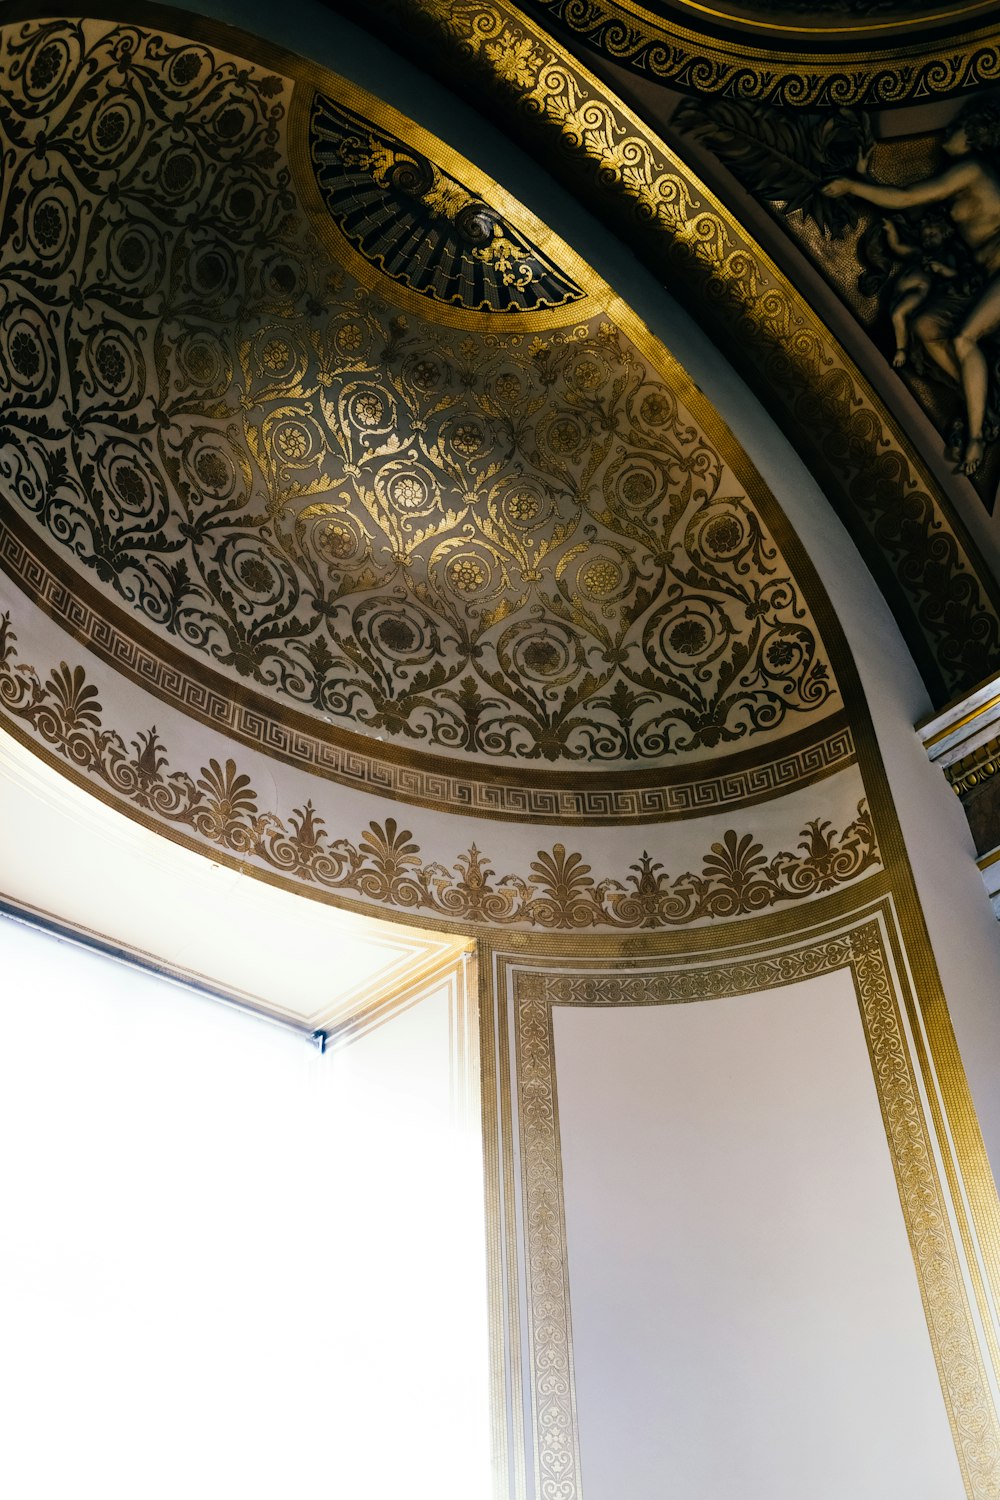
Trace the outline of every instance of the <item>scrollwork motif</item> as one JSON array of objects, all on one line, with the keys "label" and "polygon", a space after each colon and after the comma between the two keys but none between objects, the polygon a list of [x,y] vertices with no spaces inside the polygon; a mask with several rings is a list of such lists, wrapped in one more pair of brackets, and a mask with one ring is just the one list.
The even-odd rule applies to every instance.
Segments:
[{"label": "scrollwork motif", "polygon": [[[547,143],[549,166],[589,185],[598,209],[609,216],[676,292],[693,298],[739,367],[765,394],[851,528],[888,597],[935,699],[943,701],[992,672],[1000,645],[1000,604],[988,572],[928,470],[903,440],[885,407],[808,305],[782,278],[755,243],[652,130],[520,12],[497,0],[487,5],[458,0],[386,0],[414,40],[436,56],[462,57],[463,75],[488,92],[512,129],[529,133],[534,152]],[[927,88],[947,88],[954,80],[950,63],[936,63]],[[785,103],[816,103],[815,90],[804,88]],[[710,69],[698,88],[711,93],[717,80]],[[858,102],[851,91],[836,104]]]},{"label": "scrollwork motif", "polygon": [[[465,331],[397,314],[330,260],[299,207],[286,161],[288,81],[200,46],[133,28],[54,20],[3,31],[0,110],[10,161],[2,203],[0,347],[6,337],[12,375],[0,397],[0,481],[11,504],[111,593],[190,654],[328,721],[401,739],[415,748],[495,760],[636,766],[730,747],[816,717],[837,697],[824,651],[777,543],[709,440],[618,328],[600,317],[538,335]],[[353,117],[352,169],[415,202],[452,192],[436,165]],[[437,203],[476,250],[476,199]],[[47,78],[44,111],[32,91],[35,76]],[[328,136],[335,105],[323,99]]]},{"label": "scrollwork motif", "polygon": [[[685,16],[686,25],[629,5],[626,0],[528,0],[527,8],[564,27],[611,60],[659,82],[698,93],[793,106],[838,106],[855,103],[886,105],[953,93],[996,80],[1000,70],[1000,43],[987,13],[958,37],[874,48],[870,41],[825,52],[816,47],[803,57],[804,37],[796,37],[794,46],[782,45],[781,33],[754,32],[753,44],[736,42],[697,28],[700,15]],[[781,8],[800,13],[811,8],[814,14],[833,9],[862,16],[890,8],[862,0],[836,0],[836,5],[807,5],[804,0],[781,0]]]}]

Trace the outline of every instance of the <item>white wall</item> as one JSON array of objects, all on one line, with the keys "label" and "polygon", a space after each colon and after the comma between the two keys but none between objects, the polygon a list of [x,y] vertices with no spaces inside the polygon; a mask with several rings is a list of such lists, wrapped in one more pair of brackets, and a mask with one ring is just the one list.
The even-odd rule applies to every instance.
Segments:
[{"label": "white wall", "polygon": [[932,1354],[851,977],[842,971],[775,991],[697,1004],[616,1008],[555,1007],[554,1027],[583,1488],[587,1500],[659,1500],[666,1494],[696,1500],[959,1500],[964,1490]]},{"label": "white wall", "polygon": [[0,1493],[22,1500],[178,1500],[274,1500],[282,1495],[301,1500],[469,1500],[489,1494],[489,1406],[480,1131],[475,1112],[455,1111],[448,991],[443,986],[353,1045],[322,1057],[305,1039],[0,918],[0,1341]]}]

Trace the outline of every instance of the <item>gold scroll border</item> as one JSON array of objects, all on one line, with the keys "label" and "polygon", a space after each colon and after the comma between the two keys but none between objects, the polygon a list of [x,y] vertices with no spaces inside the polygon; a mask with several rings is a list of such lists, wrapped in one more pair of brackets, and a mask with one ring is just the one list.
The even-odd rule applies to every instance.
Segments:
[{"label": "gold scroll border", "polygon": [[[995,6],[996,0],[950,0],[931,0],[931,14],[920,14],[917,8],[920,0],[911,0],[914,10],[881,21],[859,16],[848,24],[838,26],[813,24],[805,18],[799,26],[778,21],[778,11],[768,18],[768,0],[762,0],[758,15],[750,14],[748,2],[746,15],[725,8],[721,10],[700,0],[667,0],[674,8],[693,12],[699,17],[777,34],[786,33],[796,37],[837,37],[846,34],[911,31],[990,12]],[[620,7],[630,15],[650,15],[648,9],[629,0],[618,0]],[[821,0],[817,0],[817,13],[821,8]],[[652,20],[662,19],[653,13]]]},{"label": "gold scroll border", "polygon": [[[523,1226],[527,1359],[536,1489],[559,1485],[561,1500],[579,1500],[580,1467],[573,1370],[571,1315],[552,1022],[553,1005],[691,1003],[773,988],[844,968],[851,970],[934,1357],[969,1500],[984,1500],[1000,1491],[1000,1428],[931,1142],[938,1142],[992,1367],[1000,1372],[994,1313],[976,1254],[976,1240],[961,1192],[959,1151],[952,1152],[922,1041],[918,1002],[905,977],[891,899],[882,899],[844,923],[828,923],[780,950],[759,942],[700,963],[678,951],[669,967],[630,964],[608,959],[581,972],[557,957],[544,965],[538,954],[513,957],[500,946],[481,945],[480,972],[492,976],[493,993],[483,1003],[484,1135],[491,1220],[491,1264],[515,1267],[518,1198]],[[505,1348],[514,1415],[514,1447],[500,1453],[498,1466],[515,1478],[513,1492],[520,1498],[527,1485],[523,1436],[517,1433],[519,1412],[528,1410],[518,1375],[521,1363],[518,1278],[507,1272],[491,1304],[493,1339]],[[914,1057],[930,1102],[933,1132],[922,1107]],[[914,1043],[912,1057],[899,1014],[905,1008]],[[979,1172],[993,1185],[980,1140]],[[552,994],[559,982],[576,987],[569,997]],[[609,995],[616,986],[626,998]]]},{"label": "gold scroll border", "polygon": [[[282,705],[277,712],[266,697],[187,658],[107,601],[85,580],[74,581],[79,601],[70,602],[74,633],[97,654],[151,692],[259,750],[299,764],[305,750],[309,770],[416,805],[528,822],[653,822],[763,800],[842,769],[852,754],[839,719],[820,720],[815,733],[793,737],[790,762],[780,740],[745,763],[741,751],[678,769],[559,774],[517,766],[480,767],[398,746],[376,753],[371,738],[319,723]],[[269,68],[282,69],[295,83],[288,138],[290,159],[306,153],[296,175],[339,253],[342,239],[320,202],[308,158],[305,129],[312,90],[318,88],[356,108],[440,163],[488,199],[492,193],[518,228],[543,242],[547,253],[585,288],[590,315],[604,311],[688,410],[762,518],[813,615],[833,619],[825,595],[781,508],[723,420],[669,351],[579,255],[458,154],[367,93],[311,63],[229,27],[155,4],[110,3],[70,7],[69,14],[154,26],[226,49]],[[38,602],[52,615],[51,598],[67,599],[60,563],[34,534],[12,516],[0,525],[0,564],[33,599],[36,588],[25,581],[41,567],[54,582]],[[357,272],[389,302],[406,290],[358,256]],[[550,331],[577,326],[564,312],[546,324]],[[16,15],[49,13],[46,5],[11,6]],[[437,313],[446,322],[460,310],[437,305]],[[729,774],[739,778],[727,796],[720,791]],[[429,300],[407,293],[422,315]],[[462,314],[479,318],[495,330],[494,314]],[[766,758],[774,768],[762,777],[756,771]],[[669,794],[672,787],[692,787],[691,793]],[[827,629],[819,625],[820,637],[829,652]],[[36,561],[25,560],[23,549],[30,547]],[[826,750],[812,750],[825,734]]]},{"label": "gold scroll border", "polygon": [[[693,16],[690,28],[626,0],[593,0],[583,15],[568,0],[531,0],[532,4],[610,60],[649,78],[686,90],[796,107],[886,106],[944,97],[995,82],[1000,75],[1000,33],[995,20],[968,30],[946,29],[943,35],[913,39],[870,36],[878,28],[803,28],[796,47],[795,29],[707,11],[701,27]],[[730,39],[713,31],[712,21],[733,31],[755,26],[763,35]],[[805,43],[828,44],[828,50],[804,51]],[[930,25],[920,17],[908,25]]]},{"label": "gold scroll border", "polygon": [[[985,674],[948,661],[971,631],[996,646],[1000,624],[1000,589],[960,517],[887,407],[816,313],[737,219],[650,127],[545,31],[505,0],[378,0],[378,18],[398,23],[410,53],[416,52],[424,66],[483,107],[484,94],[512,136],[529,136],[532,153],[616,231],[675,293],[691,297],[733,365],[742,372],[826,490],[880,585],[935,702],[943,702]],[[927,552],[937,550],[931,581],[943,580],[970,603],[962,625],[919,617],[927,591],[910,573],[922,562],[909,536],[919,530]],[[896,505],[909,509],[908,526],[893,533],[866,491],[872,482],[891,489]],[[504,57],[521,46],[527,49],[519,76]],[[345,0],[359,22],[373,24],[372,11]],[[851,491],[855,482],[865,491],[858,499]]]}]

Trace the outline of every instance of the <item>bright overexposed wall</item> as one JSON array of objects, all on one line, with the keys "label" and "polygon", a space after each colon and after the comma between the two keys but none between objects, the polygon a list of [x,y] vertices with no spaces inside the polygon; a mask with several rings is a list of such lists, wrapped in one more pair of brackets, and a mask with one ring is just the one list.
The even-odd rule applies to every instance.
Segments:
[{"label": "bright overexposed wall", "polygon": [[454,1073],[454,997],[443,984],[353,1045],[322,1055],[303,1038],[0,917],[0,1410],[0,1493],[22,1500],[93,1496],[102,1500],[273,1500],[280,1495],[302,1500],[467,1500],[489,1494],[489,1399],[480,1129]]},{"label": "bright overexposed wall", "polygon": [[852,979],[843,971],[774,991],[696,1004],[621,1008],[555,1007],[554,1027],[583,1488],[587,1500],[846,1500],[960,1500],[964,1492],[900,1206]]}]

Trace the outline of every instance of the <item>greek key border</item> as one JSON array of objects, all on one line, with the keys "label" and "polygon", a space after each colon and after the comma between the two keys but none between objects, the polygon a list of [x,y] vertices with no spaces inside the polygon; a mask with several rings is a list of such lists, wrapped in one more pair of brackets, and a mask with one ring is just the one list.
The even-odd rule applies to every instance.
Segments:
[{"label": "greek key border", "polygon": [[361,791],[436,810],[530,823],[601,824],[656,823],[753,804],[814,783],[856,762],[855,741],[843,709],[770,745],[726,757],[695,762],[689,769],[638,770],[615,778],[600,772],[578,774],[574,783],[560,785],[556,775],[512,767],[493,775],[473,774],[459,762],[422,765],[420,756],[396,759],[372,753],[358,736],[328,726],[323,732],[308,718],[282,705],[277,711],[262,695],[200,666],[195,670],[185,657],[136,621],[126,618],[83,579],[69,579],[45,543],[9,510],[0,512],[0,569],[46,614],[97,657],[171,707],[253,749],[264,752],[312,774]]}]

